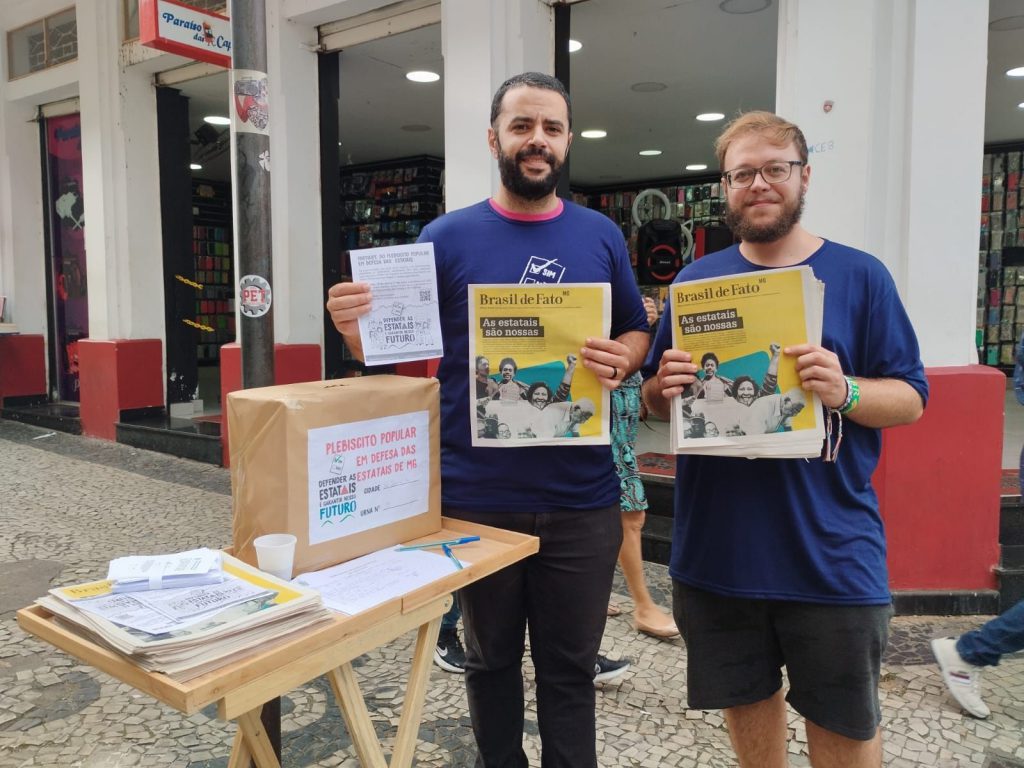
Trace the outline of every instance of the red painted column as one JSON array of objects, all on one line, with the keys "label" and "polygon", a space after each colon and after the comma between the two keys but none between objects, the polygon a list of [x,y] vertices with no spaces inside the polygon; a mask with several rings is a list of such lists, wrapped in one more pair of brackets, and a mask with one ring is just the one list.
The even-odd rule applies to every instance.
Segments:
[{"label": "red painted column", "polygon": [[983,365],[927,369],[931,395],[923,417],[913,425],[883,430],[883,452],[873,479],[887,533],[891,590],[970,590],[993,589],[997,586],[993,568],[999,561],[1000,482],[1006,376],[997,370]]},{"label": "red painted column", "polygon": [[162,345],[160,339],[102,340],[82,339],[79,344],[80,415],[83,434],[110,440],[116,440],[116,424],[120,419],[122,410],[164,406]]},{"label": "red painted column", "polygon": [[[278,385],[322,380],[322,356],[319,344],[275,344],[274,357],[275,363],[275,384]],[[228,434],[228,421],[226,412],[229,393],[242,389],[241,360],[241,347],[238,342],[222,345],[220,352],[220,378],[222,417],[221,422],[222,462],[225,467],[230,465]]]},{"label": "red painted column", "polygon": [[38,396],[47,398],[47,386],[45,368],[45,348],[43,335],[31,334],[0,335],[0,405],[5,397]]}]

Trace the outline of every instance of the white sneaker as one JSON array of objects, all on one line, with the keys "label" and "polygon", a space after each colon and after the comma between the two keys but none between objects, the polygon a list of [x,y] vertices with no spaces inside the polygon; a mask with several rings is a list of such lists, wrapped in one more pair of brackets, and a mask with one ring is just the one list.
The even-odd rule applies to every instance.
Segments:
[{"label": "white sneaker", "polygon": [[952,637],[932,639],[931,646],[945,683],[951,694],[966,712],[975,717],[984,719],[990,715],[990,710],[980,696],[980,683],[983,668],[964,661],[956,650],[956,638]]}]

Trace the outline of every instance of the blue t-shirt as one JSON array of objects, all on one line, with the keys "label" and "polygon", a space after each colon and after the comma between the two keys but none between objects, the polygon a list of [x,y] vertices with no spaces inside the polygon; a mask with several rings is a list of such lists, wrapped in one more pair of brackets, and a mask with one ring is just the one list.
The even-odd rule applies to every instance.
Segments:
[{"label": "blue t-shirt", "polygon": [[[881,433],[844,418],[842,442],[836,464],[817,459],[757,459],[679,455],[677,461],[671,577],[696,588],[736,597],[863,605],[890,603],[884,530],[871,480],[881,449]],[[888,271],[877,259],[863,252],[827,241],[802,264],[812,267],[816,277],[825,283],[822,346],[836,353],[845,375],[904,380],[927,401],[928,389],[915,334]],[[745,260],[736,245],[687,265],[675,282],[765,270]],[[643,371],[646,378],[655,374],[663,351],[671,345],[671,322],[662,322]]]},{"label": "blue t-shirt", "polygon": [[418,241],[434,243],[444,352],[437,374],[441,387],[441,453],[442,499],[445,506],[482,511],[509,511],[548,512],[596,509],[616,504],[620,495],[609,446],[548,446],[505,448],[472,447],[469,396],[473,368],[468,357],[468,284],[571,283],[611,283],[611,339],[629,331],[647,329],[646,315],[631,268],[623,236],[611,220],[601,214],[566,201],[562,211],[551,217],[522,220],[501,214],[487,200],[441,217],[424,228]]}]

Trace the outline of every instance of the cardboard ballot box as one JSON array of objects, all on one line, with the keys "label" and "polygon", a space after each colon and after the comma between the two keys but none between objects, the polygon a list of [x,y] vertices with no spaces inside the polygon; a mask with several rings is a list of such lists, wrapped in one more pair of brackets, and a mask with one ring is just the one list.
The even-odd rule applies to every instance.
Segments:
[{"label": "cardboard ballot box", "polygon": [[380,375],[248,389],[229,393],[227,405],[233,508],[233,543],[236,556],[251,564],[257,563],[252,541],[262,534],[286,532],[297,536],[293,575],[318,570],[388,546],[441,530],[439,447],[439,385],[435,379]]}]

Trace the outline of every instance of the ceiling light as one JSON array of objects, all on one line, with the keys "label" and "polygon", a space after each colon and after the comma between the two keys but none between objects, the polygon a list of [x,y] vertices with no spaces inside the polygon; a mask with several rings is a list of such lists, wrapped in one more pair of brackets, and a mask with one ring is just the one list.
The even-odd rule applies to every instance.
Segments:
[{"label": "ceiling light", "polygon": [[426,132],[431,130],[431,127],[429,125],[421,124],[408,124],[400,127],[400,130],[408,132]]},{"label": "ceiling light", "polygon": [[1024,77],[1024,66],[1008,69],[1006,72],[1007,76],[1016,78],[1017,77]]},{"label": "ceiling light", "polygon": [[200,170],[204,167],[200,164],[196,163],[191,163],[190,165],[190,169],[193,170]]},{"label": "ceiling light", "polygon": [[711,112],[706,113],[701,113],[696,116],[696,120],[706,122],[718,121],[724,119],[725,115],[723,113]]},{"label": "ceiling light", "polygon": [[577,41],[578,40],[569,39],[568,44],[568,52],[572,53],[576,52],[582,49],[583,46],[581,42]]},{"label": "ceiling light", "polygon": [[723,0],[719,4],[719,9],[726,13],[739,15],[760,12],[770,7],[772,0]]},{"label": "ceiling light", "polygon": [[228,117],[216,115],[208,115],[203,118],[205,122],[214,125],[230,125],[231,121]]},{"label": "ceiling light", "polygon": [[637,152],[641,156],[657,156],[662,154],[662,150],[656,149],[647,149]]},{"label": "ceiling light", "polygon": [[1024,109],[1024,102],[1022,102],[1017,105],[1019,109]]},{"label": "ceiling light", "polygon": [[585,130],[580,133],[581,137],[589,139],[595,139],[604,138],[607,136],[607,132],[603,130],[597,129],[593,129],[591,130]]},{"label": "ceiling light", "polygon": [[645,93],[658,92],[666,89],[667,85],[664,83],[653,81],[645,81],[632,84],[629,88],[635,92]]},{"label": "ceiling light", "polygon": [[690,171],[701,171],[706,170],[708,166],[705,164],[689,164],[685,166],[685,170]]},{"label": "ceiling light", "polygon": [[421,83],[429,83],[438,81],[440,79],[440,75],[434,72],[428,71],[411,71],[406,73],[406,78],[411,81]]}]

